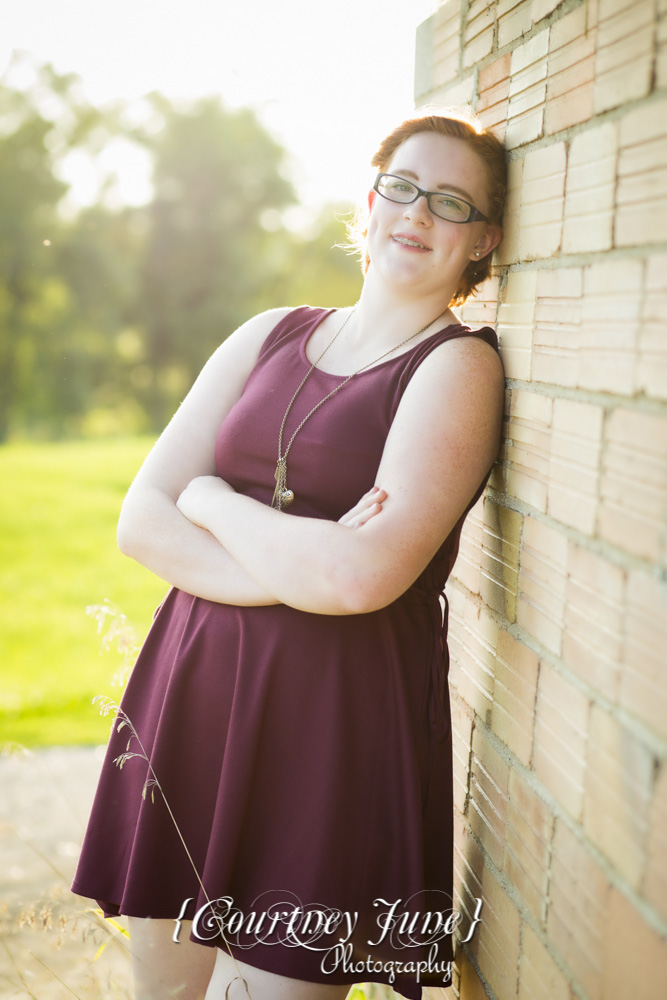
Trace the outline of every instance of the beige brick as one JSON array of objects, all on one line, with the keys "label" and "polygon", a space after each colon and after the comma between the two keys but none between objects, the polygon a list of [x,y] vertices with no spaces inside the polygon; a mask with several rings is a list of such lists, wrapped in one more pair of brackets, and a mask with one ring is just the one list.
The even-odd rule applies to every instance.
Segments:
[{"label": "beige brick", "polygon": [[576,688],[563,676],[548,664],[543,662],[540,667],[533,759],[535,773],[545,786],[575,819],[580,818],[582,812],[586,766],[586,748],[589,705],[586,696]]},{"label": "beige brick", "polygon": [[460,10],[461,0],[449,0],[446,4],[439,6],[434,15],[434,50],[433,54],[434,76],[434,85],[438,87],[448,83],[457,75],[459,66],[459,44]]},{"label": "beige brick", "polygon": [[524,520],[519,581],[519,598],[517,610],[517,622],[556,656],[560,654],[561,648],[564,613],[567,555],[567,539],[554,529],[532,517],[528,517]]},{"label": "beige brick", "polygon": [[587,31],[587,6],[579,6],[551,26],[549,51],[546,121],[546,131],[551,134],[592,118],[593,108],[595,65],[595,31]]},{"label": "beige brick", "polygon": [[608,541],[632,553],[654,562],[664,554],[664,530],[667,495],[667,418],[660,416],[619,407],[612,412],[606,425],[601,482],[600,533]]},{"label": "beige brick", "polygon": [[551,55],[557,54],[569,45],[582,39],[588,42],[595,37],[595,30],[591,31],[587,16],[589,4],[583,4],[561,17],[552,24],[550,32],[549,49]]},{"label": "beige brick", "polygon": [[[485,860],[484,854],[479,844],[471,833],[464,817],[455,812],[454,843],[454,888],[455,906],[461,913],[461,936],[467,936],[477,904],[476,900],[482,897],[482,883]],[[479,929],[479,925],[475,930],[470,950],[475,951]]]},{"label": "beige brick", "polygon": [[460,581],[472,594],[479,595],[481,588],[481,557],[483,530],[483,516],[484,500],[483,496],[471,510],[464,524],[460,540],[459,550],[455,564],[452,571],[452,577]]},{"label": "beige brick", "polygon": [[497,655],[494,685],[494,696],[491,713],[491,728],[525,766],[530,763],[533,739],[538,669],[538,658],[535,653],[502,629],[498,636]]},{"label": "beige brick", "polygon": [[513,622],[516,618],[516,598],[518,586],[518,572],[521,530],[523,519],[520,514],[508,508],[500,506],[488,498],[484,506],[484,514],[481,559],[481,596],[485,603],[508,621]]},{"label": "beige brick", "polygon": [[554,401],[549,478],[548,512],[554,519],[592,535],[595,529],[598,503],[599,469],[602,441],[603,410],[598,406],[561,398]]},{"label": "beige brick", "polygon": [[509,462],[507,478],[507,489],[509,494],[529,504],[542,513],[546,513],[550,452],[550,433],[552,418],[553,402],[550,397],[534,392],[516,390],[513,394],[508,432],[509,444],[507,457]]},{"label": "beige brick", "polygon": [[505,827],[508,801],[509,765],[490,744],[479,727],[473,729],[472,742],[472,755],[470,773],[470,797],[468,815],[470,828],[481,844],[485,852],[494,862],[498,868],[502,867],[505,840]]},{"label": "beige brick", "polygon": [[630,573],[627,590],[627,615],[625,629],[624,663],[620,683],[620,703],[646,725],[652,727],[663,739],[667,739],[667,686],[665,682],[665,651],[667,647],[667,584],[662,580],[637,570]]},{"label": "beige brick", "polygon": [[509,80],[511,63],[511,53],[507,53],[479,70],[479,76],[478,87],[480,96],[488,90],[493,88],[500,84]]},{"label": "beige brick", "polygon": [[517,3],[512,2],[504,3],[500,0],[498,8],[498,47],[503,47],[529,31],[532,25],[531,0],[521,0]]},{"label": "beige brick", "polygon": [[524,271],[510,273],[499,308],[497,329],[506,376],[510,378],[530,380],[530,371],[533,329],[537,283],[537,271]]},{"label": "beige brick", "polygon": [[657,44],[655,75],[656,75],[655,86],[657,90],[664,90],[667,86],[667,5],[665,0],[658,0],[658,11],[657,34],[656,40]]},{"label": "beige brick", "polygon": [[[501,443],[501,448],[498,456],[491,471],[488,483],[489,488],[495,490],[500,493],[506,493],[506,481],[504,465],[506,461],[507,443],[505,439]],[[503,434],[505,431],[507,421],[503,421]]]},{"label": "beige brick", "polygon": [[654,0],[630,0],[622,5],[608,4],[602,0],[599,12],[596,63],[596,75],[594,108],[595,114],[646,96],[650,93],[655,31]]},{"label": "beige brick", "polygon": [[568,253],[575,253],[608,250],[612,245],[617,147],[617,129],[615,123],[607,123],[576,136],[571,143],[569,155],[565,203],[565,217],[563,233],[563,250]]},{"label": "beige brick", "polygon": [[520,916],[514,904],[506,894],[490,870],[485,867],[482,880],[482,897],[484,902],[481,914],[481,923],[477,928],[473,942],[477,941],[477,947],[474,951],[482,974],[498,997],[508,1000],[516,999],[518,988],[518,967],[520,936]]},{"label": "beige brick", "polygon": [[642,886],[642,894],[661,916],[663,920],[667,920],[667,762],[663,761],[656,782],[650,817],[650,827],[647,848],[647,863]]},{"label": "beige brick", "polygon": [[665,318],[667,314],[667,254],[654,254],[647,262],[646,284],[639,337],[638,388],[658,399],[667,400],[667,337],[665,337]]},{"label": "beige brick", "polygon": [[499,293],[499,279],[493,276],[482,283],[475,292],[473,297],[469,298],[461,310],[461,319],[475,329],[488,325],[495,327],[496,323]]},{"label": "beige brick", "polygon": [[547,29],[513,50],[511,62],[511,73],[506,140],[509,149],[534,140],[542,134],[546,91],[548,44],[549,33]]},{"label": "beige brick", "polygon": [[654,1000],[663,995],[667,978],[667,940],[653,929],[626,896],[618,889],[614,888],[611,893],[609,911],[605,929],[605,956],[602,1000],[626,1000],[629,996],[634,1000]]},{"label": "beige brick", "polygon": [[522,934],[522,949],[519,978],[519,1000],[571,1000],[568,981],[553,959],[548,950],[529,925],[525,923]]},{"label": "beige brick", "polygon": [[667,112],[667,100],[663,99],[634,109],[626,114],[620,124],[620,150],[618,166],[617,211],[615,242],[617,246],[645,245],[651,234],[659,231],[667,225],[667,138],[661,125]]},{"label": "beige brick", "polygon": [[543,924],[546,914],[548,875],[554,820],[550,808],[528,784],[517,768],[511,768],[509,784],[509,803],[507,813],[504,871],[512,884],[539,924]]},{"label": "beige brick", "polygon": [[641,308],[642,263],[636,260],[607,260],[584,269],[584,294],[582,314],[580,369],[580,385],[585,388],[629,395],[634,392],[636,377],[635,363]]},{"label": "beige brick", "polygon": [[593,96],[592,58],[587,62],[579,63],[561,74],[554,81],[552,93],[548,97],[546,108],[544,130],[547,135],[553,135],[587,120],[592,116]]},{"label": "beige brick", "polygon": [[575,387],[579,385],[580,348],[583,301],[583,273],[581,268],[558,268],[539,271],[537,290],[537,303],[535,315],[533,374],[535,380],[564,386]]},{"label": "beige brick", "polygon": [[469,4],[464,28],[463,63],[464,67],[471,67],[486,56],[490,54],[493,48],[493,43],[495,23],[495,4],[490,4],[480,0],[473,0]]},{"label": "beige brick", "polygon": [[472,741],[472,712],[460,698],[451,698],[452,722],[453,773],[454,787],[454,805],[462,814],[466,812],[469,786],[469,766]]},{"label": "beige brick", "polygon": [[558,7],[562,0],[533,0],[532,9],[532,16],[533,24],[537,23],[551,13]]},{"label": "beige brick", "polygon": [[449,645],[451,656],[450,683],[469,706],[485,721],[490,717],[493,695],[498,626],[493,619],[452,588],[450,596],[450,612]]},{"label": "beige brick", "polygon": [[[607,878],[590,851],[582,841],[562,820],[556,819],[550,890],[550,903],[547,919],[547,934],[583,994],[590,1000],[601,1000],[602,994],[601,988],[605,958],[604,935],[608,918],[608,907],[610,888]],[[626,962],[628,953],[624,951]]]},{"label": "beige brick", "polygon": [[653,758],[648,749],[604,709],[594,705],[591,713],[584,813],[584,829],[591,840],[610,861],[631,886],[638,888],[645,857],[645,846],[653,771]]},{"label": "beige brick", "polygon": [[549,47],[549,30],[548,29],[539,33],[527,42],[517,47],[513,50],[511,63],[511,69],[513,77],[529,68],[538,64],[547,56]]},{"label": "beige brick", "polygon": [[461,1000],[488,1000],[488,996],[476,972],[465,954],[461,950],[460,967],[460,996]]},{"label": "beige brick", "polygon": [[523,159],[511,160],[508,166],[508,183],[503,218],[503,237],[501,243],[496,251],[495,256],[499,264],[513,264],[518,262],[519,256],[519,218],[522,194],[523,176]]},{"label": "beige brick", "polygon": [[528,108],[524,111],[520,111],[508,101],[507,116],[507,124],[505,130],[505,144],[507,149],[513,149],[530,143],[542,136],[544,125],[544,97],[538,94],[535,106]]},{"label": "beige brick", "polygon": [[572,543],[568,558],[568,578],[566,594],[565,628],[563,650],[564,662],[593,688],[611,701],[617,701],[619,691],[624,631],[625,573],[607,559]]},{"label": "beige brick", "polygon": [[472,105],[474,93],[474,74],[470,71],[467,75],[460,79],[453,80],[437,89],[431,96],[431,101],[436,106],[445,107],[463,106]]},{"label": "beige brick", "polygon": [[504,132],[508,109],[511,54],[507,53],[483,69],[479,70],[478,83],[478,97],[475,110],[485,128],[493,128],[501,139]]},{"label": "beige brick", "polygon": [[562,233],[566,160],[565,143],[556,143],[527,154],[523,174],[523,198],[520,213],[519,253],[522,259],[532,259],[551,256],[559,250]]}]

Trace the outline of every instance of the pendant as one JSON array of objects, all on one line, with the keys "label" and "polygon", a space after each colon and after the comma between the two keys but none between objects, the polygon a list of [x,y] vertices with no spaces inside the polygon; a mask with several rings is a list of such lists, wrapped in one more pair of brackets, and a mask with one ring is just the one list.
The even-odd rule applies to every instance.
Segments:
[{"label": "pendant", "polygon": [[286,488],[286,458],[282,458],[278,460],[274,476],[276,483],[271,503],[271,507],[281,510],[283,506],[289,505],[294,500],[294,492]]}]

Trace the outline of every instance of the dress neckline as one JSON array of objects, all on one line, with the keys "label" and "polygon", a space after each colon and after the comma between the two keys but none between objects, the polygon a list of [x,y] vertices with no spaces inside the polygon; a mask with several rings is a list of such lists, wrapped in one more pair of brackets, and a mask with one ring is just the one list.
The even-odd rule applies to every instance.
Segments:
[{"label": "dress neckline", "polygon": [[[313,365],[306,353],[307,343],[326,317],[338,311],[337,307],[327,309],[323,309],[316,322],[308,328],[304,336],[300,337],[299,348],[300,357],[305,366],[309,368],[313,367],[313,371],[324,376],[342,381],[349,378],[351,374],[341,375],[328,372]],[[429,336],[396,355],[372,365],[353,376],[356,377],[363,376],[393,363],[410,354],[419,347],[430,342],[434,338],[447,331],[453,329],[463,328],[465,324],[459,323],[450,324],[438,329]]]}]

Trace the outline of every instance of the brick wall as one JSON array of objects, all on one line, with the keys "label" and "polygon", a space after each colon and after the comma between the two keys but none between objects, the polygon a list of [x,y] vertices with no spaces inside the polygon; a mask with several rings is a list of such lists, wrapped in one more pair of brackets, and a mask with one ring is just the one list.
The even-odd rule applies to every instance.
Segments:
[{"label": "brick wall", "polygon": [[417,31],[416,103],[468,104],[504,137],[509,148],[510,180],[505,236],[497,255],[496,275],[463,313],[471,324],[494,323],[499,333],[507,378],[506,436],[488,491],[469,519],[450,591],[455,767],[457,905],[472,916],[474,896],[483,898],[482,922],[460,956],[454,994],[465,1000],[654,1000],[667,994],[667,141],[667,0],[447,0]]}]

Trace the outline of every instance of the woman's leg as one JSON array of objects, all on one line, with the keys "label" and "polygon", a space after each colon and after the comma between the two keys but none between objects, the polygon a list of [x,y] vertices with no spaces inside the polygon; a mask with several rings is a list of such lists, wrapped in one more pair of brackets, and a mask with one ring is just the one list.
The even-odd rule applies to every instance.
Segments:
[{"label": "woman's leg", "polygon": [[216,949],[198,944],[190,940],[191,922],[183,921],[177,944],[173,941],[174,921],[166,919],[149,919],[129,917],[130,945],[135,992],[135,1000],[197,1000],[204,1000],[216,957]]},{"label": "woman's leg", "polygon": [[[234,962],[229,954],[221,949],[215,949],[216,953],[215,965],[205,1000],[266,1000],[345,1000],[350,987],[314,983],[288,978],[261,970],[241,962]],[[239,978],[239,974],[246,981],[247,989]]]}]

